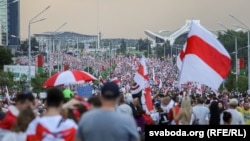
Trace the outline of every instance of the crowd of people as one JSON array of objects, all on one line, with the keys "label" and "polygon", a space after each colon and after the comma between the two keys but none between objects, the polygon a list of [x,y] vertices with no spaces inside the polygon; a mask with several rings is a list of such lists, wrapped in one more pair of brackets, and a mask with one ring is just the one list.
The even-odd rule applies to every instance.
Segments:
[{"label": "crowd of people", "polygon": [[[177,81],[178,79],[178,68],[170,61],[152,58],[147,58],[147,63],[152,100],[154,108],[152,111],[148,111],[144,108],[145,102],[140,98],[146,91],[139,89],[138,84],[133,79],[138,67],[139,59],[135,56],[117,56],[112,60],[116,65],[115,69],[111,71],[109,76],[105,78],[100,77],[100,87],[97,87],[93,96],[87,99],[80,96],[76,93],[70,97],[64,95],[62,90],[55,87],[47,90],[47,99],[41,99],[33,96],[31,92],[23,92],[15,95],[12,103],[0,102],[0,140],[5,141],[25,140],[30,141],[43,139],[47,141],[58,139],[69,141],[97,141],[101,140],[116,141],[128,140],[133,141],[144,140],[145,129],[145,125],[163,125],[167,126],[172,125],[250,125],[250,110],[248,93],[239,94],[227,91],[226,89],[221,92],[211,90],[196,83],[188,83],[179,88]],[[101,59],[97,61],[95,57],[87,56],[81,57],[82,61],[76,64],[77,58],[72,56],[68,56],[69,69],[82,69],[91,63],[93,68],[99,75],[103,68],[111,65],[109,60]],[[119,80],[114,82],[114,79]]]}]

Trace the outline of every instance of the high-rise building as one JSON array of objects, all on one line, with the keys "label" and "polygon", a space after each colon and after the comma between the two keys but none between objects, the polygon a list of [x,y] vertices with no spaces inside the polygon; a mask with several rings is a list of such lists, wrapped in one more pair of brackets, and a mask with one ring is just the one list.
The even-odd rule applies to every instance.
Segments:
[{"label": "high-rise building", "polygon": [[8,17],[7,19],[7,7],[8,3],[7,5],[7,0],[2,0],[4,1],[0,1],[0,21],[1,25],[0,23],[1,27],[1,40],[0,45],[5,46],[7,46],[7,38],[8,40],[7,35],[8,30],[7,25],[8,27],[7,21]]},{"label": "high-rise building", "polygon": [[1,27],[0,30],[1,34],[0,36],[1,38],[0,45],[10,48],[17,48],[20,42],[20,2],[16,0],[4,0],[0,1],[0,23]]}]

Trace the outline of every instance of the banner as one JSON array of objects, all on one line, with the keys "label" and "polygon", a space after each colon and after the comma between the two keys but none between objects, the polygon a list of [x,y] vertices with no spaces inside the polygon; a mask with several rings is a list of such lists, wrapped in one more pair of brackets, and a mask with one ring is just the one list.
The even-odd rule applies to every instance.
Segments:
[{"label": "banner", "polygon": [[78,94],[83,97],[85,98],[89,98],[93,96],[92,92],[93,90],[93,89],[92,85],[88,84],[86,84],[86,85],[78,87],[77,90]]}]

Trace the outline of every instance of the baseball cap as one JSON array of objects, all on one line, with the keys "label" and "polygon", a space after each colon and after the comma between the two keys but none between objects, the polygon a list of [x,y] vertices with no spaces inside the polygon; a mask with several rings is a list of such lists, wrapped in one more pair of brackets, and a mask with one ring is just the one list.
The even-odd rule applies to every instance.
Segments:
[{"label": "baseball cap", "polygon": [[229,105],[236,106],[238,105],[238,100],[234,98],[232,99],[230,99],[229,104]]},{"label": "baseball cap", "polygon": [[106,98],[114,98],[119,97],[120,93],[119,87],[116,83],[112,82],[106,82],[103,86],[101,90],[101,95]]},{"label": "baseball cap", "polygon": [[161,105],[162,104],[158,101],[154,102],[154,104],[156,107],[160,107]]}]

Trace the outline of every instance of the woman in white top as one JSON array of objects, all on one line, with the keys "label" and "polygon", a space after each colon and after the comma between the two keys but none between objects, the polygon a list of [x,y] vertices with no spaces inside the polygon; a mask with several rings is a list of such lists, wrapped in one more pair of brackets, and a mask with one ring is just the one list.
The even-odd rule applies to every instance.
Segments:
[{"label": "woman in white top", "polygon": [[16,122],[11,130],[11,132],[9,132],[3,136],[2,140],[0,141],[26,141],[26,136],[25,132],[29,124],[36,116],[34,112],[33,113],[32,109],[28,108],[24,110],[20,112],[20,113],[17,118]]}]

